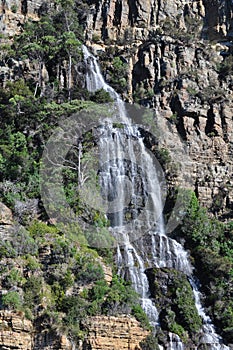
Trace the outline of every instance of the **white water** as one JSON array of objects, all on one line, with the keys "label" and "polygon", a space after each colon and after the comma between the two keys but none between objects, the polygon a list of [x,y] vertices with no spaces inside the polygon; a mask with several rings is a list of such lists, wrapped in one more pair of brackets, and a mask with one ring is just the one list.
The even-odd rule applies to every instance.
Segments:
[{"label": "white water", "polygon": [[[165,235],[162,214],[163,207],[160,182],[152,158],[146,149],[136,127],[132,126],[125,109],[124,103],[116,92],[105,82],[95,57],[83,46],[84,57],[87,67],[86,81],[88,91],[93,92],[100,89],[106,90],[115,101],[119,112],[119,121],[125,124],[123,130],[116,129],[110,124],[103,129],[100,141],[100,154],[104,156],[100,161],[105,165],[101,175],[101,185],[105,197],[113,197],[109,203],[108,213],[111,219],[114,234],[121,242],[117,249],[119,272],[124,278],[127,273],[135,289],[141,297],[141,304],[153,326],[158,328],[158,313],[150,297],[149,286],[145,271],[143,252],[138,252],[133,244],[131,235],[134,228],[144,229],[149,233],[151,242],[151,260],[146,262],[151,266],[173,268],[183,272],[188,276],[192,275],[192,267],[188,259],[188,255],[180,244]],[[190,277],[190,282],[192,286],[196,305],[199,314],[203,320],[203,336],[200,343],[207,345],[210,350],[228,350],[227,346],[223,345],[221,337],[217,335],[211,320],[205,313],[200,302],[200,294],[194,282]],[[147,194],[147,206],[141,219],[137,217],[142,197],[138,195],[138,188],[139,184],[137,180],[139,169],[143,170],[144,179],[140,185],[142,194]],[[169,337],[167,350],[183,350],[184,346],[177,334],[169,333]],[[131,219],[135,227],[127,225],[125,209],[130,203],[134,210],[135,218]],[[133,210],[129,213],[132,217]]]},{"label": "white water", "polygon": [[210,318],[205,312],[201,304],[201,294],[198,289],[196,284],[192,278],[190,278],[190,283],[193,289],[194,296],[195,300],[195,304],[199,314],[202,317],[203,321],[203,336],[201,340],[202,343],[205,344],[209,345],[210,349],[213,350],[225,350],[229,349],[229,347],[223,344],[223,341],[221,337],[217,334]]},{"label": "white water", "polygon": [[109,93],[112,98],[116,101],[119,112],[121,119],[126,117],[126,113],[124,103],[120,97],[112,87],[110,86],[105,82],[96,59],[93,55],[92,56],[84,44],[82,47],[84,56],[84,59],[88,66],[87,74],[86,75],[86,86],[88,91],[93,92],[97,91],[98,90],[103,89]]}]

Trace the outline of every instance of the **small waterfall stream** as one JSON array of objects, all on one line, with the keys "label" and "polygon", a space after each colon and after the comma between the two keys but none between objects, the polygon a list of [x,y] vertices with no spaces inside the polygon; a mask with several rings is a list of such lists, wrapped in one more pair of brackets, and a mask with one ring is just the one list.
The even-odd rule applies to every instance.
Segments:
[{"label": "small waterfall stream", "polygon": [[[144,145],[143,140],[137,127],[132,125],[127,115],[124,103],[114,89],[105,82],[96,59],[83,45],[84,59],[87,67],[86,80],[87,89],[91,92],[101,89],[107,90],[115,102],[119,112],[119,120],[122,124],[122,128],[114,128],[110,122],[103,128],[99,143],[100,155],[103,155],[100,177],[102,196],[108,199],[109,203],[108,216],[111,223],[111,229],[115,237],[120,238],[121,243],[117,248],[118,272],[124,277],[129,277],[134,288],[141,297],[141,304],[154,328],[159,327],[158,312],[150,297],[149,285],[145,271],[143,255],[133,243],[131,235],[136,226],[148,233],[151,246],[151,260],[146,262],[151,266],[173,268],[183,272],[188,276],[193,290],[196,306],[199,314],[203,320],[203,336],[202,343],[212,350],[228,350],[227,346],[223,345],[221,337],[217,335],[210,319],[205,313],[200,302],[200,294],[192,277],[192,267],[182,245],[166,236],[164,228],[162,213],[162,204],[161,183],[151,156]],[[183,350],[184,346],[177,334],[169,333],[169,340],[166,350]],[[141,207],[147,207],[142,217],[140,218]],[[135,227],[128,225],[128,221],[134,222]],[[143,203],[143,198],[147,198],[147,205]]]}]

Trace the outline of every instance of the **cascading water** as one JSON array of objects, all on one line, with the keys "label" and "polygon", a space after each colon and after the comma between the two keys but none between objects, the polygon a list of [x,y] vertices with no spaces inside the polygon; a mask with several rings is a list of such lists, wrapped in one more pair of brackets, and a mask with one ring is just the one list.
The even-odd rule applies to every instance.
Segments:
[{"label": "cascading water", "polygon": [[[143,140],[137,127],[132,125],[127,115],[124,103],[114,89],[105,82],[95,57],[83,45],[83,53],[87,68],[86,79],[87,89],[91,92],[101,89],[107,90],[117,106],[121,128],[116,128],[109,122],[102,128],[99,143],[101,159],[100,179],[102,192],[102,196],[109,201],[108,216],[111,223],[113,235],[121,242],[117,248],[117,254],[119,274],[130,279],[134,288],[141,297],[141,303],[151,323],[155,328],[159,326],[158,321],[158,313],[150,297],[149,285],[145,271],[143,252],[139,251],[133,243],[132,236],[135,230],[147,232],[151,246],[151,258],[147,263],[151,266],[173,268],[183,272],[189,277],[193,291],[197,309],[203,320],[203,335],[201,343],[213,350],[228,350],[227,346],[223,345],[221,337],[217,335],[209,317],[205,314],[200,302],[200,294],[192,277],[192,267],[182,245],[166,236],[163,223],[162,208],[161,181],[157,173],[156,167],[151,156],[144,145]],[[169,333],[169,340],[166,350],[183,350],[184,346],[177,334]],[[143,215],[139,215],[143,206]]]}]

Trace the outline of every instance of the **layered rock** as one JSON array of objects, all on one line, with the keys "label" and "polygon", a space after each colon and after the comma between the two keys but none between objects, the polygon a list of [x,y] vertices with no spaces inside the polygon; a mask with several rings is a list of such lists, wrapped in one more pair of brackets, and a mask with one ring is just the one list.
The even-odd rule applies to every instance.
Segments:
[{"label": "layered rock", "polygon": [[[88,335],[83,346],[80,342],[79,349],[86,349],[86,345],[90,350],[125,350],[141,350],[139,343],[146,338],[148,332],[142,329],[138,321],[131,317],[122,315],[118,317],[108,316],[97,316],[87,319],[85,327],[87,327]],[[59,336],[53,332],[43,331],[39,333],[35,331],[34,327],[31,321],[27,320],[21,312],[5,311],[0,311],[0,347],[5,350],[10,350],[14,349],[21,350],[72,350],[73,346],[66,336]]]},{"label": "layered rock", "polygon": [[22,313],[17,312],[1,311],[0,314],[0,348],[7,350],[15,349],[22,350],[32,350],[33,346],[33,326],[31,322],[23,317]]},{"label": "layered rock", "polygon": [[23,313],[19,312],[7,311],[0,311],[0,345],[1,349],[8,350],[16,349],[21,350],[72,350],[72,345],[68,339],[64,336],[59,336],[55,333],[44,331],[40,333],[36,332],[36,331],[31,321],[25,318]]},{"label": "layered rock", "polygon": [[50,7],[51,1],[44,2],[43,0],[32,1],[34,0],[2,0],[0,3],[0,29],[1,33],[12,38],[15,34],[19,33],[24,22],[29,18],[34,20],[38,20],[40,12],[45,11]]},{"label": "layered rock", "polygon": [[91,4],[91,10],[87,19],[87,38],[90,39],[94,36],[98,35],[104,39],[108,38],[115,41],[123,40],[130,36],[134,37],[138,40],[144,40],[148,35],[149,31],[160,27],[172,21],[176,21],[178,26],[187,30],[187,15],[191,16],[196,22],[196,26],[202,18],[204,23],[202,30],[202,35],[210,37],[220,37],[223,35],[228,35],[232,38],[232,7],[230,0],[226,1],[218,0],[212,1],[198,0],[194,1],[186,0],[187,1],[178,0],[174,2],[164,1],[166,0],[159,1],[139,0],[135,1],[115,0],[108,2],[104,0],[100,0]]},{"label": "layered rock", "polygon": [[88,334],[87,343],[91,350],[127,350],[141,350],[140,342],[146,338],[148,332],[142,329],[138,321],[131,317],[122,315],[124,316],[113,317],[101,316],[90,317],[87,321],[86,326],[88,330]]},{"label": "layered rock", "polygon": [[12,230],[14,222],[13,221],[13,216],[11,210],[6,206],[2,203],[0,201],[0,236],[1,240],[5,240],[10,238],[11,234],[10,233]]},{"label": "layered rock", "polygon": [[[66,336],[56,336],[58,335],[52,332],[48,332],[44,331],[44,332],[35,334],[33,345],[31,349],[29,350],[72,350],[72,345]],[[22,350],[27,350],[23,348]]]},{"label": "layered rock", "polygon": [[[110,70],[112,63],[111,58],[118,55],[128,66],[127,91],[124,95],[125,100],[140,102],[143,106],[153,108],[155,112],[154,122],[159,128],[160,147],[168,150],[171,156],[174,170],[174,163],[176,168],[176,174],[172,171],[172,185],[193,188],[203,204],[215,213],[223,217],[232,212],[233,205],[232,188],[232,122],[232,83],[231,74],[223,74],[224,58],[231,59],[232,47],[232,5],[230,1],[215,1],[177,1],[172,3],[167,1],[138,1],[134,2],[120,1],[110,1],[109,7],[105,1],[99,1],[92,5],[92,10],[88,17],[86,32],[88,43],[96,54],[103,60],[103,67],[107,73],[106,60],[108,56]],[[215,42],[202,40],[199,38],[215,40]],[[110,77],[105,73],[106,79]]]}]

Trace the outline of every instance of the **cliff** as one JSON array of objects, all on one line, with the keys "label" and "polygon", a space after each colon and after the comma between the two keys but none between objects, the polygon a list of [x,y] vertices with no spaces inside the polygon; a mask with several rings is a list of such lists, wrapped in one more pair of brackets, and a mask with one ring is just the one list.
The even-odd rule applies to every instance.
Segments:
[{"label": "cliff", "polygon": [[[109,5],[102,0],[92,5],[90,13],[87,17],[86,36],[87,42],[100,57],[103,62],[103,68],[106,78],[111,84],[112,78],[108,72],[116,55],[124,62],[127,70],[125,77],[127,81],[127,86],[119,90],[127,101],[137,101],[143,106],[153,108],[155,113],[154,119],[159,124],[161,148],[167,149],[178,169],[176,176],[175,184],[194,189],[202,204],[224,219],[227,215],[231,215],[233,203],[232,190],[232,80],[231,74],[232,56],[232,26],[233,16],[232,5],[230,1],[177,1],[172,3],[167,1],[138,1],[134,2],[120,1],[111,1]],[[110,57],[108,65],[106,57]],[[177,145],[174,152],[173,144]]]},{"label": "cliff", "polygon": [[0,316],[0,345],[2,349],[9,350],[13,349],[24,350],[51,350],[49,349],[58,350],[71,350],[72,346],[65,336],[59,336],[55,334],[44,332],[40,334],[37,334],[31,321],[25,318],[23,312],[5,311],[1,311]]},{"label": "cliff", "polygon": [[[85,326],[88,330],[88,334],[83,345],[80,343],[79,349],[106,350],[119,350],[117,349],[137,350],[141,350],[139,343],[146,338],[147,332],[141,328],[138,321],[131,317],[127,316],[111,317],[98,316],[86,319]],[[59,336],[54,333],[43,331],[42,333],[38,334],[33,326],[32,322],[26,319],[22,313],[10,311],[1,311],[0,316],[0,345],[2,349],[9,350],[13,349],[24,350],[71,350],[74,348],[66,336]]]},{"label": "cliff", "polygon": [[21,31],[24,23],[29,19],[35,20],[35,21],[39,20],[39,16],[43,13],[47,11],[51,5],[50,1],[45,2],[42,0],[33,1],[27,0],[2,0],[0,3],[0,26],[1,34],[8,37],[12,38]]},{"label": "cliff", "polygon": [[[135,101],[146,107],[151,107],[155,112],[155,120],[159,118],[160,130],[160,147],[168,150],[175,164],[178,157],[182,157],[182,161],[175,165],[178,169],[175,182],[173,177],[171,186],[178,185],[194,189],[202,204],[223,219],[231,214],[233,205],[232,188],[232,127],[231,123],[232,109],[232,80],[231,76],[232,44],[232,6],[230,1],[203,1],[177,1],[173,3],[166,1],[139,1],[135,2],[121,1],[104,1],[90,2],[90,7],[77,13],[85,18],[85,40],[99,57],[106,79],[113,85],[113,76],[118,74],[112,63],[117,55],[125,65],[124,74],[120,77],[123,85],[117,87],[126,101]],[[18,32],[27,18],[38,20],[40,15],[53,8],[52,2],[2,2],[1,7],[2,15],[3,33],[10,36]],[[20,70],[26,79],[35,79],[38,71],[38,64],[25,61],[11,61],[2,67],[1,79],[3,84],[9,79],[18,79]],[[60,86],[65,87],[68,83],[67,61],[61,66],[54,67]],[[82,75],[83,68],[72,69],[72,86],[76,83],[83,86]],[[43,89],[45,89],[50,79],[51,69],[44,64],[41,72]],[[179,145],[174,154],[173,147],[174,143]],[[177,158],[177,149],[182,150]]]},{"label": "cliff", "polygon": [[187,32],[192,18],[195,22],[196,30],[200,30],[203,38],[212,40],[217,39],[232,38],[232,6],[231,1],[227,1],[215,0],[210,2],[205,0],[191,1],[182,1],[178,0],[172,3],[166,0],[156,1],[139,0],[135,1],[115,0],[109,2],[102,0],[96,2],[92,1],[90,12],[87,17],[87,38],[91,40],[96,33],[104,40],[109,39],[115,41],[118,45],[120,40],[124,40],[131,34],[131,40],[135,38],[138,42],[143,41],[148,38],[149,33],[154,30],[162,28],[167,25],[166,30],[173,21],[175,21],[178,29],[183,29]]},{"label": "cliff", "polygon": [[0,311],[0,343],[1,348],[9,350],[13,349],[26,350],[31,350],[33,342],[33,328],[32,323],[28,320],[23,318],[22,314],[14,312],[9,312]]},{"label": "cliff", "polygon": [[126,350],[141,350],[140,342],[144,340],[149,333],[141,328],[141,327],[137,321],[131,317],[127,316],[115,317],[106,317],[96,316],[87,320],[86,325],[88,328],[88,338],[86,342],[92,350],[119,350],[117,349]]},{"label": "cliff", "polygon": [[[233,71],[232,56],[233,18],[232,0],[197,1],[89,0],[75,2],[75,11],[68,11],[71,27],[78,18],[84,29],[84,35],[79,35],[77,26],[72,27],[74,36],[64,37],[71,28],[62,28],[60,36],[56,37],[59,27],[53,27],[57,13],[52,18],[51,25],[41,41],[36,42],[43,54],[34,51],[24,52],[23,58],[16,52],[1,56],[1,123],[0,165],[2,182],[0,186],[1,199],[14,210],[14,219],[11,211],[0,203],[1,271],[1,285],[5,311],[1,311],[1,345],[4,349],[39,350],[70,350],[74,348],[96,350],[125,349],[137,350],[143,348],[140,344],[149,334],[135,318],[126,315],[133,313],[132,296],[124,283],[114,280],[111,267],[104,261],[114,259],[103,251],[104,259],[87,249],[88,242],[80,227],[71,227],[64,235],[52,225],[57,219],[49,220],[40,201],[38,186],[38,166],[45,143],[60,117],[64,119],[95,101],[105,103],[109,96],[87,94],[84,77],[87,68],[81,58],[79,42],[74,39],[76,34],[97,56],[106,80],[120,93],[126,102],[140,104],[143,112],[151,111],[149,121],[142,121],[141,130],[146,144],[162,165],[167,180],[169,197],[173,197],[177,187],[191,188],[210,214],[230,225],[223,228],[219,222],[211,221],[195,203],[182,231],[168,233],[186,244],[202,284],[207,308],[225,342],[232,344],[232,289],[232,230],[230,222],[233,215],[232,122],[232,75]],[[194,348],[199,342],[197,330],[201,321],[196,313],[191,286],[185,275],[170,268],[147,270],[151,294],[158,307],[162,329],[151,349],[155,350],[158,340],[161,347],[169,347],[171,331],[176,335],[175,340],[178,344],[181,336],[187,349]],[[39,21],[40,17],[55,10],[51,1],[1,1],[0,28],[8,39],[21,32],[27,20]],[[93,213],[72,194],[73,187],[66,187],[67,196],[85,223],[89,221],[100,230],[100,239],[105,239],[106,218],[102,218],[98,211]],[[152,263],[151,244],[147,236],[135,244],[149,267]],[[163,237],[155,249],[158,256],[163,252],[163,244],[173,259],[175,246]],[[167,214],[174,198],[168,198],[164,208]],[[23,309],[27,317],[22,313],[12,312],[11,308]],[[87,136],[84,147],[94,146]],[[68,172],[63,182],[74,181]],[[7,300],[3,297],[9,293],[17,299]]]}]

